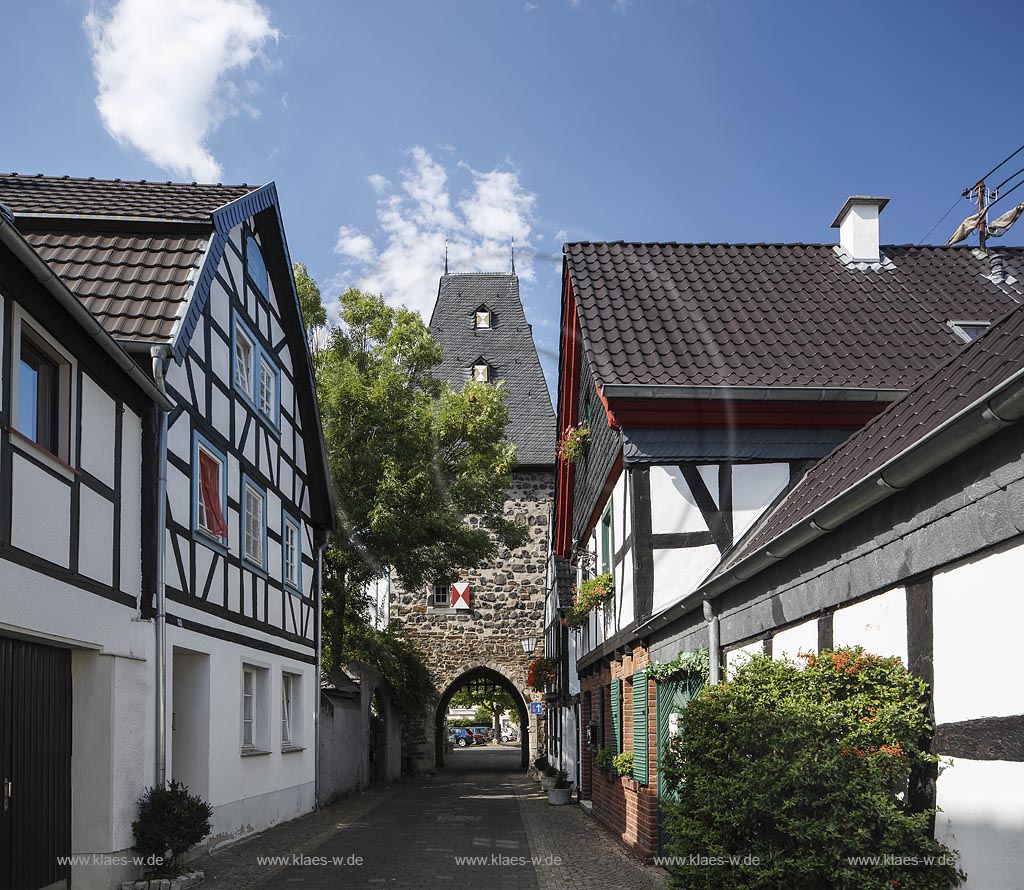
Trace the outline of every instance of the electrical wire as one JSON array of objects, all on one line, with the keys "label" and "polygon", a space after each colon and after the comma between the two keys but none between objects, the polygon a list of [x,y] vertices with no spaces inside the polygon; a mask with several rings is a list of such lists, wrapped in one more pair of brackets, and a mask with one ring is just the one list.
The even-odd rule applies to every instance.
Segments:
[{"label": "electrical wire", "polygon": [[917,243],[918,245],[922,244],[947,217],[960,202],[963,197],[959,197],[945,213]]},{"label": "electrical wire", "polygon": [[983,181],[993,174],[997,170],[1022,151],[1024,151],[1024,144],[1015,151],[989,171],[989,172],[979,179],[978,182]]},{"label": "electrical wire", "polygon": [[1022,173],[1024,173],[1024,167],[1023,167],[1005,179],[994,188],[996,192],[1003,187],[1006,183],[1010,181]]}]

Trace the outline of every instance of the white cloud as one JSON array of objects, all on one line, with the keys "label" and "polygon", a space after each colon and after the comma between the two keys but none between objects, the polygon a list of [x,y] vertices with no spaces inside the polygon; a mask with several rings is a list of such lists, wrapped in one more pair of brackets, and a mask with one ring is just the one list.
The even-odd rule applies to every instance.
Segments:
[{"label": "white cloud", "polygon": [[336,250],[352,264],[349,275],[338,279],[367,291],[382,293],[392,305],[404,305],[428,317],[436,296],[438,279],[442,273],[446,237],[448,241],[449,268],[452,272],[508,271],[510,244],[514,238],[517,252],[517,272],[523,280],[534,281],[533,252],[530,239],[535,223],[536,196],[523,185],[519,172],[508,162],[488,171],[478,171],[465,163],[442,164],[419,145],[408,151],[410,163],[401,170],[396,184],[377,172],[366,178],[378,196],[377,230],[373,238],[352,226],[341,226]]},{"label": "white cloud", "polygon": [[335,252],[360,263],[367,263],[372,262],[375,256],[374,244],[370,237],[360,232],[357,228],[348,226],[340,226],[335,247]]},{"label": "white cloud", "polygon": [[120,0],[102,12],[90,11],[84,22],[91,48],[93,69],[97,84],[96,105],[106,129],[118,142],[134,146],[154,163],[183,177],[212,182],[221,178],[222,168],[207,146],[208,138],[225,119],[242,111],[254,117],[260,113],[251,101],[258,91],[258,82],[251,78],[236,83],[229,75],[243,72],[278,35],[265,8],[255,0]]}]

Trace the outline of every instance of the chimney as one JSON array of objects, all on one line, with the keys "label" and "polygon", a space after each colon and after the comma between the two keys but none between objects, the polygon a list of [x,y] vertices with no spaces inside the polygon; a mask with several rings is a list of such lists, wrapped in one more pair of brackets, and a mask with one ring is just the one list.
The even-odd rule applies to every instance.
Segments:
[{"label": "chimney", "polygon": [[832,223],[831,228],[840,228],[840,245],[855,261],[876,263],[880,261],[879,238],[879,214],[889,201],[887,197],[852,196],[848,198]]}]

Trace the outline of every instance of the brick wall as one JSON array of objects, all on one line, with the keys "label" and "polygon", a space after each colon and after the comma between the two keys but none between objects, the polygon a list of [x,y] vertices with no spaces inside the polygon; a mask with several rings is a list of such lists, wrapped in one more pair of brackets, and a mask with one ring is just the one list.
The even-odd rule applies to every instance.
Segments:
[{"label": "brick wall", "polygon": [[[658,840],[656,686],[652,680],[648,680],[648,729],[646,743],[648,751],[649,781],[646,785],[597,769],[592,762],[597,751],[585,746],[582,752],[581,799],[593,801],[593,815],[636,855],[645,861],[650,861],[657,851]],[[611,701],[609,686],[613,680],[622,680],[622,751],[633,751],[633,673],[649,664],[649,654],[645,649],[637,648],[627,655],[592,666],[581,679],[584,725],[592,720],[600,723],[600,718],[596,711],[599,699],[598,689],[604,687],[606,738],[599,744],[611,747],[613,743]]]}]

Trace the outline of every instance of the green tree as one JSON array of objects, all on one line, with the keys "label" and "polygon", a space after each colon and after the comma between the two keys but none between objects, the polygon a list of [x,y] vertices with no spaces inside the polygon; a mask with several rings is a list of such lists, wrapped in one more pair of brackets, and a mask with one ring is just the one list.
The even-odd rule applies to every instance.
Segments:
[{"label": "green tree", "polygon": [[470,686],[465,686],[457,691],[449,701],[452,707],[464,708],[475,707],[477,721],[490,723],[498,734],[500,727],[500,719],[503,714],[508,714],[510,720],[514,725],[519,726],[519,712],[516,701],[506,689],[498,688],[489,691],[477,690]]},{"label": "green tree", "polygon": [[[954,853],[929,835],[929,812],[914,810],[909,793],[912,773],[936,762],[927,751],[929,730],[924,682],[910,674],[897,658],[882,658],[854,648],[804,656],[806,667],[756,656],[728,682],[706,688],[684,710],[679,733],[661,756],[661,779],[677,798],[663,803],[668,854],[680,858],[672,870],[676,888],[754,890],[839,888],[853,890],[898,887],[904,890],[944,890],[963,881]],[[860,857],[879,857],[874,865]]]},{"label": "green tree", "polygon": [[[318,396],[337,508],[338,529],[325,555],[324,652],[328,670],[341,667],[354,651],[345,641],[366,624],[366,583],[391,571],[406,591],[455,581],[461,568],[474,567],[494,555],[499,545],[518,548],[525,539],[525,528],[504,518],[503,510],[516,449],[505,438],[508,415],[501,386],[469,381],[461,391],[440,382],[433,373],[441,359],[441,349],[417,313],[389,307],[381,297],[349,288],[340,297],[341,326],[328,331],[321,343],[314,343]],[[307,273],[302,289],[308,296],[319,292]]]}]

